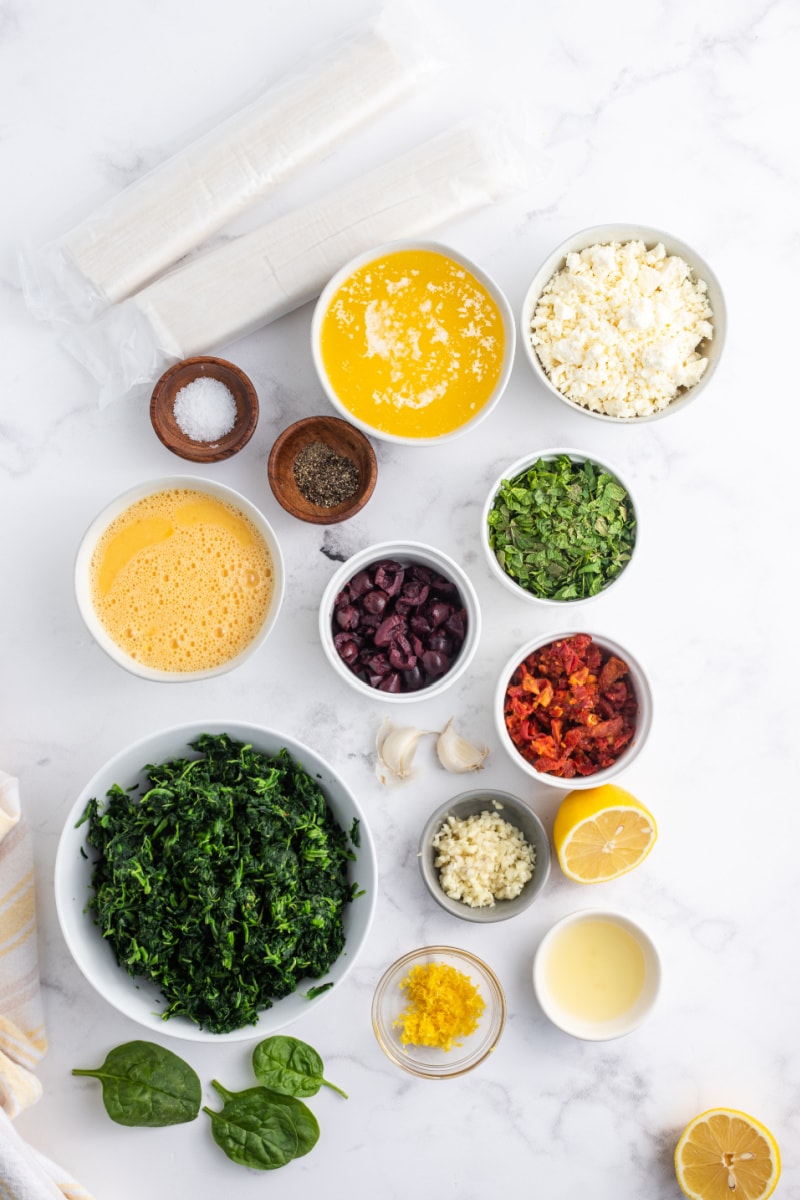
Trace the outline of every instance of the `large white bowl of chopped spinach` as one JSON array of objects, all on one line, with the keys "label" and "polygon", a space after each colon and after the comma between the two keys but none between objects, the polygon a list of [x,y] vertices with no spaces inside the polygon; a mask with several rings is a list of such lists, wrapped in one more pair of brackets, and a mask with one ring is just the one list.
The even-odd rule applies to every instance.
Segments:
[{"label": "large white bowl of chopped spinach", "polygon": [[633,559],[638,533],[638,512],[629,483],[624,482],[617,470],[597,458],[573,449],[553,448],[526,455],[510,464],[492,484],[482,511],[481,539],[492,574],[518,597],[543,605],[558,606],[581,604],[606,591],[624,575]]},{"label": "large white bowl of chopped spinach", "polygon": [[84,976],[111,1005],[148,1029],[195,1041],[236,1041],[269,1035],[314,1010],[348,975],[368,934],[377,896],[377,865],[373,842],[355,797],[335,771],[309,747],[275,730],[237,722],[207,722],[165,729],[126,748],[101,767],[76,800],[65,822],[56,857],[55,888],[58,916],[67,945]]}]

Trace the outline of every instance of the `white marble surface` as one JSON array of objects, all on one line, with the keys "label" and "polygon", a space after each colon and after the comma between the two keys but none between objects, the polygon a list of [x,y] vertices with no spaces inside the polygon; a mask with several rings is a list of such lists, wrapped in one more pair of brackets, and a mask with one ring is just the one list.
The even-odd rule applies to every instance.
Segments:
[{"label": "white marble surface", "polygon": [[[18,284],[16,250],[56,235],[302,56],[307,44],[372,11],[366,2],[135,0],[121,6],[95,0],[0,1],[0,158],[2,173],[0,477],[3,579],[0,764],[19,777],[37,845],[41,959],[51,1048],[40,1069],[46,1096],[17,1122],[25,1138],[70,1170],[101,1200],[330,1195],[343,1198],[456,1196],[468,1200],[524,1192],[551,1200],[666,1200],[679,1195],[670,1160],[678,1132],[693,1115],[715,1104],[746,1108],[775,1130],[786,1160],[779,1196],[800,1198],[800,1088],[796,748],[798,671],[795,566],[798,223],[797,63],[800,56],[800,8],[796,2],[615,0],[557,5],[436,0],[439,44],[450,70],[269,202],[276,213],[466,115],[501,102],[529,140],[532,174],[526,190],[437,233],[494,275],[518,311],[530,276],[556,243],[584,226],[623,219],[666,229],[695,246],[719,274],[729,305],[729,335],[719,372],[699,402],[673,418],[635,428],[612,427],[568,411],[539,387],[520,354],[502,404],[473,434],[437,449],[377,445],[380,475],[373,502],[351,523],[326,529],[299,524],[278,508],[266,483],[266,458],[276,434],[298,416],[328,411],[308,353],[310,306],[223,350],[256,381],[263,410],[255,438],[237,458],[199,471],[242,490],[275,524],[289,568],[286,601],[274,636],[238,671],[201,684],[157,685],[128,676],[89,640],[73,602],[70,569],[79,537],[97,510],[123,488],[182,468],[152,435],[145,403],[121,402],[99,410],[93,381],[27,313]],[[284,729],[326,755],[358,794],[377,842],[381,880],[376,922],[355,971],[321,1009],[291,1028],[318,1047],[349,1101],[327,1093],[312,1101],[323,1135],[313,1154],[266,1178],[227,1162],[202,1121],[172,1130],[124,1130],[106,1120],[96,1087],[69,1074],[140,1031],[97,996],[73,965],[57,924],[51,879],[58,835],[73,798],[98,766],[130,741],[172,723],[234,717]],[[483,928],[451,919],[425,895],[414,857],[424,815],[461,787],[422,750],[419,777],[403,789],[384,790],[373,776],[373,739],[385,707],[353,696],[334,676],[317,645],[316,605],[336,560],[376,540],[421,534],[468,569],[483,603],[484,633],[470,676],[441,698],[412,706],[414,722],[437,725],[456,713],[464,730],[492,747],[483,780],[526,796],[549,826],[561,794],[531,781],[502,754],[489,713],[497,670],[517,644],[564,621],[516,602],[492,579],[479,551],[478,516],[488,482],[523,451],[567,444],[608,458],[631,480],[642,509],[638,562],[625,583],[581,613],[580,625],[626,643],[649,668],[657,701],[652,741],[621,781],[650,805],[661,826],[657,848],[639,872],[591,890],[567,882],[556,870],[536,907],[515,921]],[[464,946],[488,960],[505,985],[510,1019],[496,1055],[468,1077],[439,1085],[415,1080],[387,1064],[370,1029],[369,1004],[378,975],[400,952],[434,941]],[[541,933],[564,912],[601,903],[644,921],[664,954],[664,991],[653,1019],[630,1037],[606,1045],[575,1042],[548,1025],[531,995],[530,962]],[[202,1047],[174,1042],[165,1028],[163,1043],[185,1053],[207,1084],[249,1085],[247,1046]]]}]

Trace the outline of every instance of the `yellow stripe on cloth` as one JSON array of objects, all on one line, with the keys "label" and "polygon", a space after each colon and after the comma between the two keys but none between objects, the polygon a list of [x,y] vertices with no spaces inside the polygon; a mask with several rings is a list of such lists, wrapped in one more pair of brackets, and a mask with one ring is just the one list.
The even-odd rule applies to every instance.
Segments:
[{"label": "yellow stripe on cloth", "polygon": [[18,1134],[10,1119],[40,1098],[43,1089],[33,1069],[47,1049],[42,1008],[37,957],[35,897],[32,840],[21,814],[17,781],[0,770],[0,1200],[91,1200],[90,1196],[70,1176],[30,1146]]}]

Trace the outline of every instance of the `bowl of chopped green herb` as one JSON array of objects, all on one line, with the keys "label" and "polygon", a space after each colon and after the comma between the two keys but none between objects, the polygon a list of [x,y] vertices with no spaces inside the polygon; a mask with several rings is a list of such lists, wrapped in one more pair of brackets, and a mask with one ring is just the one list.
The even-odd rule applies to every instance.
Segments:
[{"label": "bowl of chopped green herb", "polygon": [[582,603],[604,592],[622,577],[633,559],[638,533],[638,511],[630,488],[616,469],[575,449],[548,449],[522,457],[506,468],[491,486],[482,513],[481,539],[492,575],[517,596],[536,603],[553,606]]},{"label": "bowl of chopped green herb", "polygon": [[116,754],[93,777],[72,806],[60,838],[55,867],[56,906],[64,939],[78,967],[92,986],[116,1009],[149,1029],[193,1041],[241,1041],[272,1034],[316,1008],[352,969],[369,931],[377,896],[376,853],[359,804],[341,777],[315,751],[281,732],[232,721],[182,725],[153,734]]}]

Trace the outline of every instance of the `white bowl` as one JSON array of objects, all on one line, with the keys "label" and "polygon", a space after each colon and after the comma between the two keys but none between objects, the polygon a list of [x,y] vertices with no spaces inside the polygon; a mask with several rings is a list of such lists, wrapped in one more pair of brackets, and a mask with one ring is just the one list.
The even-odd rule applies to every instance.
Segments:
[{"label": "white bowl", "polygon": [[[588,909],[572,913],[556,922],[546,934],[536,950],[533,966],[533,987],[538,1003],[549,1020],[564,1032],[574,1037],[591,1041],[611,1040],[630,1033],[642,1023],[653,1009],[660,989],[661,975],[660,957],[653,941],[641,926],[622,914],[603,910]],[[589,922],[601,922],[613,925],[634,939],[641,951],[644,971],[643,985],[636,999],[621,1012],[597,1020],[570,1010],[554,992],[549,975],[551,956],[560,936],[569,929]],[[575,982],[580,984],[584,996],[590,994],[592,969],[589,962],[585,962],[585,978],[580,972]]]},{"label": "white bowl", "polygon": [[512,463],[496,478],[489,491],[481,516],[481,541],[491,573],[508,590],[517,596],[534,604],[550,607],[572,607],[585,604],[597,597],[586,597],[564,600],[538,596],[518,583],[502,568],[490,543],[488,518],[502,483],[514,479],[540,460],[552,460],[561,455],[566,455],[575,462],[581,463],[590,461],[615,478],[627,492],[632,508],[635,527],[635,538],[629,561],[619,574],[606,584],[597,595],[604,594],[629,572],[638,542],[639,510],[629,484],[623,478],[618,470],[597,457],[569,448],[553,448],[526,455]]},{"label": "white bowl", "polygon": [[[634,425],[668,416],[680,411],[698,397],[712,379],[723,349],[726,331],[726,307],[720,283],[707,262],[688,245],[666,232],[646,226],[615,223],[595,226],[582,230],[564,241],[548,256],[534,276],[523,302],[520,324],[522,346],[535,375],[548,390],[573,410],[606,422]],[[624,243],[642,240],[649,249],[661,242],[668,254],[680,256],[689,264],[695,277],[708,285],[707,293],[712,311],[713,338],[700,343],[696,350],[709,363],[697,383],[681,392],[665,407],[654,413],[632,417],[613,416],[591,410],[570,399],[552,383],[540,360],[530,337],[530,323],[542,292],[551,279],[564,265],[568,253],[579,251],[596,244]]]},{"label": "white bowl", "polygon": [[[78,967],[95,990],[117,1010],[155,1034],[166,1034],[189,1041],[218,1043],[240,1041],[269,1036],[303,1016],[314,1012],[330,993],[337,990],[352,969],[368,935],[377,900],[377,862],[375,849],[363,811],[344,780],[314,751],[292,737],[270,729],[235,721],[206,721],[173,727],[148,736],[116,754],[96,772],[74,803],[64,825],[56,855],[54,885],[57,912],[63,936]],[[319,783],[339,825],[348,833],[355,819],[359,819],[360,845],[350,876],[365,891],[346,907],[344,919],[346,946],[323,980],[333,980],[335,987],[310,1000],[304,997],[305,987],[278,1001],[262,1013],[257,1023],[223,1035],[200,1029],[186,1017],[162,1018],[164,1003],[159,987],[143,978],[130,976],[117,963],[112,947],[105,941],[86,908],[91,892],[94,851],[86,847],[86,824],[78,825],[90,798],[102,800],[115,782],[126,788],[146,779],[145,766],[179,757],[198,757],[188,745],[203,733],[218,734],[223,732],[263,753],[272,755],[284,748]]]},{"label": "white bowl", "polygon": [[[324,591],[319,608],[319,635],[325,655],[341,679],[362,695],[383,701],[402,704],[427,699],[444,691],[463,675],[476,653],[481,631],[481,616],[477,594],[468,576],[456,562],[443,552],[431,546],[413,541],[388,541],[370,546],[352,556],[336,570]],[[358,572],[383,559],[394,559],[403,564],[418,563],[442,575],[456,585],[467,614],[467,627],[465,639],[456,658],[446,673],[419,690],[400,693],[383,692],[357,677],[343,662],[334,646],[332,624],[335,598]]]},{"label": "white bowl", "polygon": [[[509,658],[500,672],[494,698],[495,722],[500,742],[514,763],[528,775],[540,782],[565,791],[595,787],[607,782],[627,768],[643,749],[651,729],[653,710],[652,690],[649,679],[640,663],[626,648],[604,635],[597,635],[585,629],[573,629],[566,631],[540,635],[526,643]],[[585,776],[561,777],[539,770],[526,760],[516,747],[509,734],[504,719],[505,696],[512,677],[518,666],[534,651],[559,640],[575,636],[581,633],[589,633],[594,643],[606,654],[613,654],[627,664],[638,704],[635,736],[612,765]]]},{"label": "white bowl", "polygon": [[[412,445],[439,444],[457,437],[474,428],[496,407],[507,385],[514,362],[516,335],[516,323],[508,301],[494,280],[472,261],[450,247],[434,241],[402,240],[380,245],[355,257],[333,276],[321,293],[314,309],[311,328],[311,346],[313,359],[320,382],[329,400],[342,417],[371,436],[390,442]],[[433,437],[408,437],[383,431],[356,416],[342,401],[331,383],[324,365],[320,344],[321,326],[334,295],[341,286],[356,270],[389,254],[410,250],[419,250],[437,253],[455,261],[472,274],[483,286],[492,297],[500,312],[504,326],[505,342],[502,366],[496,386],[488,399],[472,418],[454,430]]]},{"label": "white bowl", "polygon": [[[276,622],[284,594],[285,576],[282,552],[274,531],[262,513],[249,501],[234,489],[201,477],[189,475],[177,475],[150,480],[127,490],[105,506],[92,522],[80,542],[74,567],[74,584],[78,608],[90,634],[97,643],[115,662],[137,676],[158,682],[189,682],[212,677],[234,669],[251,656],[264,642]],[[273,571],[273,592],[271,601],[261,626],[252,639],[237,655],[216,666],[201,670],[183,672],[159,670],[141,663],[129,655],[114,641],[97,615],[91,596],[91,561],[98,541],[110,524],[131,505],[149,495],[173,489],[188,489],[208,494],[239,510],[251,522],[263,539],[271,556]]]}]

